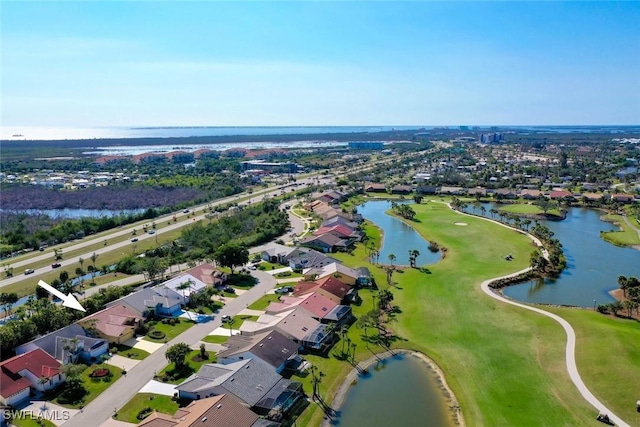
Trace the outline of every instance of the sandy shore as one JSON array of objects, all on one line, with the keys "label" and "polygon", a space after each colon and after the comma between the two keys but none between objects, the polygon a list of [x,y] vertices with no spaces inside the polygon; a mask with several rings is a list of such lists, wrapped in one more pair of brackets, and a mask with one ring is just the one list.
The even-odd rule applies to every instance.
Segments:
[{"label": "sandy shore", "polygon": [[[438,386],[447,401],[451,419],[455,425],[464,427],[465,423],[457,400],[446,382],[443,371],[439,368],[435,362],[422,353],[411,350],[403,349],[394,349],[393,352],[388,352],[380,353],[362,362],[358,362],[360,367],[367,370],[372,366],[380,362],[381,360],[386,359],[398,354],[406,354],[416,356],[426,363],[431,370],[435,373]],[[343,405],[346,395],[350,388],[358,380],[359,376],[357,369],[352,369],[347,376],[337,391],[333,400],[330,405],[334,410],[338,410]],[[332,425],[330,420],[325,418],[320,426],[325,427],[329,427]]]}]

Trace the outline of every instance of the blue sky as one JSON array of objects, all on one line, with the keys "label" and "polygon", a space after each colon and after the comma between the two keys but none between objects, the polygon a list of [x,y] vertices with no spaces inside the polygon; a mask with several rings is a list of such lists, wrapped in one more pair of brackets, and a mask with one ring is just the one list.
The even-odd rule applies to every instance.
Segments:
[{"label": "blue sky", "polygon": [[2,126],[90,127],[95,126],[189,126],[331,125],[640,124],[640,2],[218,2],[92,1],[58,2],[3,1],[1,7],[2,67]]}]

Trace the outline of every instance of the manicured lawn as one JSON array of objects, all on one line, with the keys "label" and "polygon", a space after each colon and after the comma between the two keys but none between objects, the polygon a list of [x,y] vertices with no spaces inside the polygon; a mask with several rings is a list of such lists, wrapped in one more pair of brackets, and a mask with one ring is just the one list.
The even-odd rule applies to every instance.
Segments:
[{"label": "manicured lawn", "polygon": [[209,363],[216,363],[216,358],[214,352],[208,351],[208,359],[200,359],[200,350],[193,350],[186,356],[184,367],[180,370],[176,370],[174,363],[170,363],[161,371],[157,375],[161,381],[173,384],[179,384],[192,374],[198,371],[202,365]]},{"label": "manicured lawn", "polygon": [[258,316],[246,315],[237,315],[232,318],[232,322],[227,322],[222,324],[222,327],[228,329],[233,328],[231,329],[238,330],[245,320],[249,320],[254,321],[258,319]]},{"label": "manicured lawn", "polygon": [[640,413],[636,412],[635,403],[640,397],[640,386],[638,382],[640,378],[640,322],[632,320],[610,316],[606,316],[591,310],[582,310],[550,307],[546,310],[556,313],[569,321],[576,333],[576,358],[581,377],[598,398],[624,420],[635,426],[635,421],[640,421]]},{"label": "manicured lawn", "polygon": [[179,321],[175,325],[165,324],[159,320],[155,320],[148,323],[151,329],[165,333],[165,337],[161,339],[154,339],[148,336],[148,335],[144,337],[144,339],[152,342],[163,342],[171,340],[185,331],[191,327],[196,323],[183,319],[175,319]]},{"label": "manicured lawn", "polygon": [[249,309],[258,310],[264,310],[271,302],[275,302],[279,301],[279,295],[275,294],[266,294],[252,304],[248,306]]},{"label": "manicured lawn", "polygon": [[[429,273],[410,268],[394,274],[393,279],[397,284],[391,290],[401,312],[390,326],[401,339],[395,346],[421,351],[433,359],[443,370],[447,381],[459,401],[467,425],[507,426],[528,425],[534,420],[536,425],[561,426],[588,425],[593,423],[594,410],[577,392],[566,371],[564,360],[565,335],[560,326],[551,319],[493,300],[482,293],[478,286],[483,279],[507,274],[526,267],[533,246],[530,240],[517,232],[481,219],[454,213],[441,203],[431,203],[412,205],[420,222],[411,223],[426,239],[436,241],[449,249],[443,261],[429,267]],[[320,386],[323,396],[330,402],[332,393],[339,385],[351,366],[332,357],[328,358],[309,356],[309,360],[327,374]],[[363,360],[372,356],[362,340],[364,333],[356,324],[350,328],[349,335],[357,347],[357,360]],[[349,267],[367,265],[365,251],[360,244],[352,255],[337,254]],[[319,425],[323,414],[312,404],[298,421],[298,425]],[[362,291],[363,305],[353,309],[357,318],[372,307],[371,291]],[[376,266],[368,266],[380,287],[385,288],[384,270]],[[507,263],[503,258],[504,252],[513,254],[515,259]],[[302,379],[308,393],[311,389],[309,377]],[[463,217],[468,227],[455,226]]]},{"label": "manicured lawn", "polygon": [[287,265],[283,265],[274,263],[266,262],[268,261],[263,261],[256,267],[260,270],[269,271],[271,270],[283,268],[289,266]]},{"label": "manicured lawn", "polygon": [[149,393],[138,393],[128,402],[121,408],[119,408],[116,420],[137,424],[141,422],[136,416],[145,408],[150,408],[164,414],[173,415],[179,408],[178,402],[173,401],[170,396],[161,395]]},{"label": "manicured lawn", "polygon": [[216,335],[207,335],[201,340],[204,342],[218,344],[223,344],[228,341],[229,337],[228,336]]},{"label": "manicured lawn", "polygon": [[110,344],[110,349],[117,348],[117,354],[124,357],[135,360],[142,360],[146,358],[150,353],[138,348],[133,348],[129,346],[122,344]]},{"label": "manicured lawn", "polygon": [[[39,420],[31,418],[32,414],[26,414],[24,418],[18,418],[11,420],[11,424],[17,427],[55,427],[56,425],[51,421],[43,419]],[[34,417],[37,414],[33,414]]]},{"label": "manicured lawn", "polygon": [[[63,406],[77,409],[81,406],[85,406],[97,397],[113,383],[119,379],[122,375],[122,369],[108,365],[93,365],[86,368],[81,375],[84,386],[87,391],[82,400],[82,402],[66,403],[63,395],[62,394],[64,390],[64,383],[55,393],[55,398],[46,400],[52,400],[52,402]],[[108,368],[111,374],[108,376],[100,378],[91,378],[90,375],[94,370],[100,368]]]},{"label": "manicured lawn", "polygon": [[302,277],[304,276],[300,273],[295,272],[291,271],[285,271],[287,272],[283,272],[277,273],[273,276],[278,279],[289,278],[297,278]]},{"label": "manicured lawn", "polygon": [[640,245],[640,237],[638,234],[637,230],[627,224],[627,223],[621,215],[608,214],[604,216],[604,219],[614,224],[622,229],[618,231],[613,231],[601,232],[601,236],[604,240],[619,246],[625,246]]},{"label": "manicured lawn", "polygon": [[[514,204],[508,204],[500,206],[499,211],[520,214],[532,214],[536,215],[539,214],[543,214],[543,210],[538,206],[533,204],[523,203],[516,203]],[[551,209],[546,213],[554,215],[559,216],[560,214],[559,210],[555,209]]]}]

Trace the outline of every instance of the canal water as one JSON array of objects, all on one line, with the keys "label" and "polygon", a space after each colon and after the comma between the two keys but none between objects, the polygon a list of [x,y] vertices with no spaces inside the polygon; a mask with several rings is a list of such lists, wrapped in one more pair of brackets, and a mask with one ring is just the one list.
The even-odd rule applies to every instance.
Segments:
[{"label": "canal water", "polygon": [[[600,236],[600,231],[619,230],[615,225],[599,220],[603,213],[594,209],[573,207],[569,209],[566,219],[561,221],[550,221],[544,220],[538,221],[554,232],[554,237],[559,239],[562,244],[568,266],[557,279],[534,280],[504,288],[503,293],[512,298],[524,302],[591,307],[595,305],[609,303],[615,301],[608,292],[618,288],[617,279],[619,275],[640,277],[640,251],[632,248],[619,247],[606,242]],[[494,208],[499,209],[502,205],[485,203],[485,216],[490,217],[490,209]],[[476,209],[476,214],[480,213],[480,209]],[[472,212],[471,207],[466,210]]]},{"label": "canal water", "polygon": [[379,259],[379,263],[384,264],[389,264],[389,254],[396,255],[394,265],[409,265],[409,251],[414,249],[419,251],[420,255],[416,258],[416,265],[421,266],[436,263],[441,259],[440,253],[434,253],[429,250],[429,243],[412,228],[399,219],[385,214],[385,211],[391,209],[391,205],[390,201],[384,200],[378,200],[374,201],[369,201],[358,207],[358,212],[366,219],[372,222],[383,230],[383,237],[382,248]]},{"label": "canal water", "polygon": [[438,383],[437,374],[425,361],[414,355],[406,354],[388,358],[369,368],[370,375],[358,378],[356,384],[351,387],[345,397],[344,404],[339,409],[339,415],[333,424],[348,427],[387,427],[391,426],[414,427],[449,427],[454,425],[447,401]]}]

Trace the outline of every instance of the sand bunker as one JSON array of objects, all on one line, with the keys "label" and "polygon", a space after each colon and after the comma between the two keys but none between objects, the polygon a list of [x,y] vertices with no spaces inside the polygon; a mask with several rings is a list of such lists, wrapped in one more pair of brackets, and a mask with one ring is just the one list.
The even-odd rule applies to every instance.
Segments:
[{"label": "sand bunker", "polygon": [[454,225],[461,226],[466,226],[469,224],[462,222],[455,222]]}]

